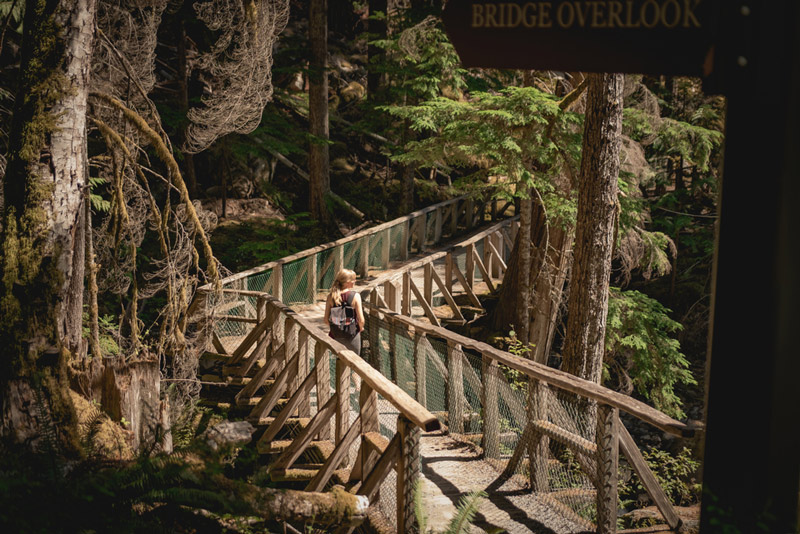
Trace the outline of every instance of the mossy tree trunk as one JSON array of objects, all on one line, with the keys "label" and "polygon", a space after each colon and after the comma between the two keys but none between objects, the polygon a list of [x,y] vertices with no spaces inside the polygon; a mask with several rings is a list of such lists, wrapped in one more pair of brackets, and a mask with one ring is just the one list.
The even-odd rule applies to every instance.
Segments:
[{"label": "mossy tree trunk", "polygon": [[582,150],[574,257],[568,297],[568,316],[563,355],[562,369],[572,374],[597,383],[601,381],[609,287],[614,239],[618,187],[619,157],[621,141],[623,76],[618,74],[590,74],[589,79]]},{"label": "mossy tree trunk", "polygon": [[83,281],[82,206],[87,186],[86,121],[88,83],[97,1],[93,0],[27,0],[20,78],[11,127],[8,163],[4,184],[3,232],[0,241],[2,259],[0,289],[0,342],[4,355],[0,367],[0,434],[14,441],[27,443],[34,448],[57,447],[68,455],[78,454],[75,440],[76,420],[68,393],[66,366],[81,341],[81,321],[73,315],[82,308]]}]

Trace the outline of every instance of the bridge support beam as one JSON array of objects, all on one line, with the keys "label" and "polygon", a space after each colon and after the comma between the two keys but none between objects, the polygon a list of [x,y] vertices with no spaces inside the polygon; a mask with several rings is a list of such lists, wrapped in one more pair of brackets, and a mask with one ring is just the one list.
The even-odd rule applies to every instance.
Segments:
[{"label": "bridge support beam", "polygon": [[419,442],[421,433],[419,428],[414,425],[401,414],[397,422],[397,431],[401,439],[401,450],[398,458],[396,495],[397,507],[397,533],[419,534],[419,528],[414,509],[414,489],[420,473],[420,453]]}]

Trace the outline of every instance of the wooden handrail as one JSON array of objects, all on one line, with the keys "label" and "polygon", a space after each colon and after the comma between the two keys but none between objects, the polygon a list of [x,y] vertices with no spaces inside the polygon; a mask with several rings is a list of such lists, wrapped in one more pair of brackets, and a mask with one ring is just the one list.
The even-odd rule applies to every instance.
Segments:
[{"label": "wooden handrail", "polygon": [[271,295],[264,293],[244,290],[226,289],[223,293],[238,294],[245,296],[257,296],[264,299],[266,305],[289,317],[312,337],[318,343],[328,348],[341,361],[360,376],[373,390],[381,395],[413,423],[426,431],[438,430],[441,426],[439,420],[413,398],[371,366],[358,355],[337,341],[323,333],[319,328]]},{"label": "wooden handrail", "polygon": [[[592,382],[580,378],[570,374],[498,349],[487,344],[458,334],[449,330],[407,317],[385,308],[378,308],[377,311],[382,314],[386,320],[398,322],[414,328],[416,333],[424,333],[445,339],[450,343],[474,350],[526,375],[561,389],[620,409],[664,431],[677,436],[690,437],[697,431],[702,429],[702,425],[690,425],[676,420],[642,402]],[[366,310],[371,313],[371,305],[365,301]]]}]

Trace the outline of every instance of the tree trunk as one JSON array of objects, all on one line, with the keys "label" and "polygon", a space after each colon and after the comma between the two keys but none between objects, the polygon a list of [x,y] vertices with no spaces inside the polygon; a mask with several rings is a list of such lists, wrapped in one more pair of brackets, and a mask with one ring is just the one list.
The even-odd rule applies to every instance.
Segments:
[{"label": "tree trunk", "polygon": [[[383,53],[382,49],[374,45],[368,45],[368,52],[367,81],[367,92],[368,98],[375,101],[381,84],[382,74],[376,67],[375,63]],[[386,39],[387,33],[387,22],[385,17],[381,20],[371,19],[368,20],[368,31],[372,36],[371,40],[377,40]],[[388,12],[388,5],[387,0],[368,0],[369,15],[372,17],[381,11],[386,16]]]},{"label": "tree trunk", "polygon": [[518,339],[526,346],[529,341],[530,308],[531,272],[532,251],[531,236],[532,209],[531,188],[525,186],[525,197],[521,198],[520,227],[517,237],[520,258],[519,267],[521,275],[519,279],[519,290],[516,294],[516,307],[518,315],[518,321],[515,325]]},{"label": "tree trunk", "polygon": [[553,342],[556,324],[563,297],[563,289],[572,258],[571,249],[573,233],[571,228],[565,230],[560,223],[549,224],[549,232],[546,256],[543,261],[539,272],[531,271],[535,279],[533,285],[531,323],[529,331],[529,340],[533,345],[532,359],[538,363],[547,364],[548,358]]},{"label": "tree trunk", "polygon": [[327,54],[327,0],[310,0],[309,35],[311,47],[311,59],[309,71],[309,110],[310,132],[313,137],[309,150],[310,196],[309,209],[313,218],[319,221],[327,221],[331,218],[324,199],[330,190],[329,161],[329,151],[327,143],[329,135]]},{"label": "tree trunk", "polygon": [[76,301],[70,297],[74,277],[82,276],[74,266],[78,260],[73,256],[80,253],[80,217],[84,189],[87,185],[86,128],[87,95],[96,8],[96,0],[83,0],[42,3],[31,0],[26,7],[19,85],[11,127],[8,165],[4,185],[5,202],[2,247],[2,282],[0,286],[0,341],[5,357],[0,365],[0,394],[2,398],[0,417],[0,434],[36,449],[57,448],[67,456],[78,455],[75,412],[68,394],[66,367],[70,354],[70,340],[80,339],[80,322],[70,320],[69,311]]},{"label": "tree trunk", "polygon": [[562,369],[574,375],[599,383],[601,379],[610,275],[617,201],[622,103],[623,76],[619,74],[591,74],[589,80],[582,151],[574,259],[568,302],[569,311],[563,357]]}]

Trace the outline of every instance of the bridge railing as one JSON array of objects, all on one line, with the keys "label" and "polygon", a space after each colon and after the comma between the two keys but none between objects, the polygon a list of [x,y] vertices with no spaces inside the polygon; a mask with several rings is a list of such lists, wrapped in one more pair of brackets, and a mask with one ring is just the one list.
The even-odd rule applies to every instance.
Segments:
[{"label": "bridge railing", "polygon": [[[334,482],[348,485],[355,494],[367,496],[371,504],[378,503],[387,523],[396,525],[399,533],[415,521],[413,492],[419,473],[419,432],[440,429],[440,421],[412,397],[351,351],[269,294],[244,290],[228,289],[207,296],[207,305],[212,309],[238,306],[254,309],[255,321],[245,317],[227,319],[240,322],[247,327],[232,354],[219,356],[226,359],[223,370],[233,381],[240,380],[244,386],[234,398],[238,406],[253,406],[247,419],[257,425],[267,425],[256,446],[260,452],[276,454],[277,458],[268,469],[274,481],[307,481],[307,491],[322,491]],[[303,454],[321,461],[317,464],[297,464]],[[372,521],[382,521],[373,511]]]},{"label": "bridge railing", "polygon": [[503,471],[499,481],[521,476],[538,495],[584,528],[604,533],[615,532],[617,516],[618,451],[623,452],[630,467],[672,528],[678,528],[680,520],[619,417],[620,410],[669,434],[686,437],[693,435],[698,429],[676,420],[641,402],[607,388],[460,335],[425,321],[413,318],[374,301],[368,306],[371,358],[381,360],[386,374],[396,380],[398,385],[446,423],[450,432],[481,445],[485,458]]},{"label": "bridge railing", "polygon": [[[267,292],[286,304],[313,303],[318,291],[328,289],[331,285],[336,272],[343,267],[353,270],[361,277],[367,276],[370,268],[386,269],[391,261],[405,260],[413,253],[422,253],[441,242],[443,238],[451,238],[463,232],[472,230],[488,216],[495,220],[502,217],[512,203],[506,202],[498,208],[498,200],[484,200],[467,194],[418,210],[407,215],[361,231],[347,237],[328,243],[234,274],[221,280],[223,288]],[[200,289],[210,290],[209,284]]]}]

